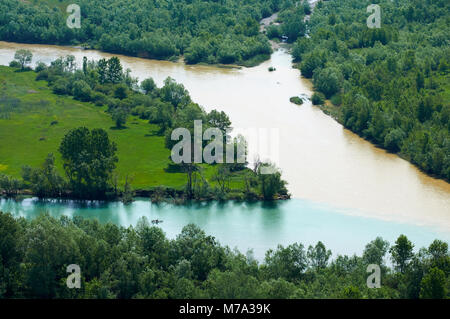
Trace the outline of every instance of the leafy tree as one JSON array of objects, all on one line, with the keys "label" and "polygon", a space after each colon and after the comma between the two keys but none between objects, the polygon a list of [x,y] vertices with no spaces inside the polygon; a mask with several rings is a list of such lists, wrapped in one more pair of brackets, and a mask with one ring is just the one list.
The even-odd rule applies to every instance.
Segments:
[{"label": "leafy tree", "polygon": [[21,49],[15,52],[14,58],[19,64],[22,70],[24,70],[26,65],[31,63],[33,54],[30,52],[32,51]]},{"label": "leafy tree", "polygon": [[11,216],[11,214],[7,214],[0,211],[0,297],[5,298],[10,298],[16,296],[20,296],[21,294],[19,290],[20,284],[20,274],[19,264],[23,257],[23,252],[20,248],[20,240],[23,231],[18,221]]},{"label": "leafy tree", "polygon": [[323,94],[316,92],[314,92],[311,99],[313,105],[323,105],[325,102],[325,98]]},{"label": "leafy tree", "polygon": [[22,169],[22,176],[24,181],[30,183],[33,193],[40,197],[60,197],[62,193],[65,189],[66,183],[63,178],[59,174],[55,165],[55,156],[50,152],[44,162],[40,168],[33,168],[25,165]]},{"label": "leafy tree", "polygon": [[21,188],[22,184],[20,180],[6,175],[4,174],[0,174],[0,193],[4,192],[7,196],[16,196]]},{"label": "leafy tree", "polygon": [[189,94],[182,84],[177,84],[172,78],[168,77],[164,82],[164,86],[160,89],[160,95],[163,101],[170,102],[176,108],[182,108],[191,102]]},{"label": "leafy tree", "polygon": [[393,246],[389,249],[392,256],[392,259],[395,265],[396,269],[398,269],[401,273],[405,272],[409,262],[413,256],[413,248],[414,246],[408,239],[405,235],[400,235]]},{"label": "leafy tree", "polygon": [[117,149],[116,144],[110,141],[107,132],[102,129],[96,129],[90,130],[84,127],[81,127],[71,130],[65,135],[60,145],[59,150],[62,156],[65,171],[69,181],[72,190],[76,196],[86,198],[99,198],[105,195],[108,188],[108,182],[118,160],[115,154]]},{"label": "leafy tree", "polygon": [[448,275],[450,272],[450,257],[448,249],[448,245],[447,243],[440,240],[434,240],[430,245],[428,249],[428,252],[431,256],[431,267],[436,267],[442,270]]},{"label": "leafy tree", "polygon": [[316,88],[325,95],[326,98],[329,98],[340,90],[343,79],[342,75],[338,69],[334,68],[324,68],[314,74],[313,81]]},{"label": "leafy tree", "polygon": [[265,260],[268,275],[272,278],[283,278],[291,282],[300,280],[303,276],[303,274],[307,267],[307,256],[302,244],[295,243],[285,248],[280,244],[275,251],[269,249],[266,253]]},{"label": "leafy tree", "polygon": [[116,57],[111,57],[107,62],[106,81],[115,84],[120,83],[123,79],[123,71],[120,60]]},{"label": "leafy tree", "polygon": [[125,125],[127,120],[128,114],[128,112],[123,108],[119,107],[112,111],[112,118],[117,128],[123,128]]},{"label": "leafy tree", "polygon": [[143,80],[141,84],[142,91],[143,89],[147,95],[148,94],[152,92],[156,89],[156,84],[153,79],[154,78],[148,78],[144,80]]},{"label": "leafy tree", "polygon": [[348,286],[343,289],[341,293],[340,298],[347,299],[362,299],[362,294],[358,287],[352,286]]},{"label": "leafy tree", "polygon": [[400,128],[394,128],[396,129],[391,129],[386,135],[384,141],[384,147],[388,150],[392,152],[398,152],[401,148],[401,147],[403,140],[406,136],[405,132]]},{"label": "leafy tree", "polygon": [[[261,192],[264,200],[273,200],[275,197],[275,195],[286,195],[287,191],[285,187],[285,182],[281,178],[281,173],[271,164],[262,164],[259,168],[258,173],[258,177],[261,188]],[[267,169],[267,172],[262,171]]]},{"label": "leafy tree", "polygon": [[446,289],[446,278],[445,273],[441,270],[437,268],[431,268],[428,274],[424,276],[421,283],[420,298],[427,299],[441,299],[446,298],[447,294]]},{"label": "leafy tree", "polygon": [[114,97],[119,99],[122,100],[128,97],[128,89],[126,85],[124,84],[120,84],[116,86],[115,85],[114,93]]},{"label": "leafy tree", "polygon": [[76,81],[73,85],[73,94],[75,98],[80,100],[83,101],[90,101],[91,99],[92,91],[89,85],[83,80],[78,80],[80,81]]},{"label": "leafy tree", "polygon": [[324,244],[320,241],[314,246],[315,247],[311,246],[308,247],[307,256],[309,260],[310,265],[315,269],[322,269],[326,268],[329,259],[331,255],[331,250],[327,250]]},{"label": "leafy tree", "polygon": [[385,241],[381,237],[377,237],[377,238],[366,245],[362,258],[366,264],[376,264],[380,266],[384,265],[384,260],[383,262],[384,257],[388,250],[389,246],[389,242]]}]

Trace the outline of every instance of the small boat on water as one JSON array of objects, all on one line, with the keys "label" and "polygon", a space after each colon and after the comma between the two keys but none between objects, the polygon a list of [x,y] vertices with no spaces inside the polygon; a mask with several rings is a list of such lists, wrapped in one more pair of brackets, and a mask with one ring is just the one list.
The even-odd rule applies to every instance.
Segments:
[{"label": "small boat on water", "polygon": [[163,220],[160,220],[156,219],[151,221],[153,225],[154,224],[158,224],[163,222]]}]

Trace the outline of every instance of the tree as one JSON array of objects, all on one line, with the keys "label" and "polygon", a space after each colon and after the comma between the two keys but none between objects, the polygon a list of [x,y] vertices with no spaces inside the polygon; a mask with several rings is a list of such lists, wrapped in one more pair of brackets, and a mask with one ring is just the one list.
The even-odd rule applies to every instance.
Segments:
[{"label": "tree", "polygon": [[65,135],[60,145],[59,150],[62,156],[65,171],[70,183],[71,188],[75,196],[85,198],[94,198],[103,197],[108,188],[108,182],[118,160],[116,154],[117,148],[115,143],[110,141],[107,132],[102,129],[94,129],[90,130],[84,127],[81,127],[71,130]]},{"label": "tree", "polygon": [[362,295],[358,287],[352,286],[348,286],[343,289],[340,295],[340,298],[347,299],[361,299],[362,297]]},{"label": "tree", "polygon": [[392,152],[397,152],[400,150],[403,140],[404,139],[406,134],[404,132],[401,128],[394,128],[396,129],[391,129],[385,137],[384,142],[384,147],[388,150]]},{"label": "tree", "polygon": [[389,242],[385,241],[381,237],[377,237],[377,238],[366,245],[363,254],[363,261],[367,264],[376,264],[380,266],[384,264],[384,263],[383,259],[388,250],[389,246]]},{"label": "tree", "polygon": [[413,249],[414,245],[409,241],[405,235],[400,235],[396,241],[394,246],[391,247],[390,252],[392,256],[392,259],[395,265],[395,268],[399,270],[402,274],[405,272],[409,262],[413,256]]},{"label": "tree", "polygon": [[428,274],[424,276],[421,282],[420,298],[425,299],[442,299],[446,298],[447,294],[446,289],[446,278],[445,273],[441,270],[437,268],[431,268]]},{"label": "tree", "polygon": [[450,257],[448,249],[448,245],[446,242],[439,240],[434,240],[430,245],[428,249],[428,252],[431,257],[431,265],[432,267],[436,267],[442,270],[447,273],[450,273]]},{"label": "tree", "polygon": [[299,281],[302,277],[303,273],[306,269],[308,263],[306,253],[302,244],[295,243],[285,248],[280,244],[275,251],[272,250],[266,251],[265,262],[267,266],[267,271],[271,278],[280,278],[280,277],[292,282]]},{"label": "tree", "polygon": [[126,98],[127,98],[128,94],[128,89],[126,85],[124,84],[120,84],[116,86],[115,85],[114,92],[114,97],[119,99],[122,100]]},{"label": "tree", "polygon": [[213,177],[212,180],[217,182],[219,186],[220,194],[223,195],[228,191],[229,191],[231,175],[230,172],[230,168],[226,165],[228,164],[219,164],[219,166],[217,169],[216,173]]},{"label": "tree", "polygon": [[316,244],[315,248],[314,246],[309,246],[307,254],[307,256],[309,260],[310,265],[315,269],[321,269],[326,268],[329,259],[331,255],[331,250],[327,250],[324,244],[320,241]]},{"label": "tree", "polygon": [[21,188],[22,184],[20,180],[0,173],[0,193],[4,192],[8,196],[16,196]]},{"label": "tree", "polygon": [[60,176],[56,168],[55,163],[55,158],[53,154],[49,153],[40,168],[33,168],[25,165],[22,169],[22,176],[24,181],[30,183],[34,194],[40,197],[60,197],[65,187],[65,183],[64,179]]},{"label": "tree", "polygon": [[164,86],[160,89],[160,95],[163,101],[170,102],[176,108],[182,108],[189,104],[191,100],[188,92],[182,84],[178,84],[172,78],[168,77],[164,82]]},{"label": "tree", "polygon": [[103,58],[98,61],[97,71],[99,76],[99,80],[101,84],[103,84],[107,82],[107,76],[108,64],[107,60]]},{"label": "tree", "polygon": [[107,62],[106,81],[115,84],[120,83],[123,79],[123,71],[121,63],[119,59],[120,58],[114,56],[114,57],[110,58]]},{"label": "tree", "polygon": [[91,100],[92,91],[89,85],[83,80],[77,80],[73,85],[73,95],[76,99],[87,102]]},{"label": "tree", "polygon": [[14,57],[15,61],[16,59],[20,65],[22,70],[24,70],[26,65],[31,63],[33,54],[30,52],[32,51],[21,49],[17,51],[16,52]]},{"label": "tree", "polygon": [[19,280],[20,271],[19,264],[23,257],[23,251],[20,247],[20,241],[23,230],[21,228],[17,220],[10,214],[4,213],[0,211],[0,298],[11,298],[17,293],[20,286],[20,278]]},{"label": "tree", "polygon": [[332,67],[322,69],[317,72],[315,72],[313,78],[314,86],[328,98],[329,98],[336,93],[338,93],[341,87],[343,81],[343,77],[341,73],[338,69],[333,67]]},{"label": "tree", "polygon": [[210,127],[217,128],[221,130],[225,138],[226,132],[227,134],[227,129],[231,130],[231,122],[228,116],[225,112],[221,111],[213,110],[211,112],[207,114],[206,119],[206,120]]},{"label": "tree", "polygon": [[145,94],[148,94],[152,92],[156,89],[156,84],[153,78],[147,78],[141,82],[141,87],[145,92]]},{"label": "tree", "polygon": [[[273,166],[275,165],[263,163],[258,170],[258,177],[260,184],[261,189],[261,193],[264,199],[270,201],[275,199],[275,195],[285,195],[287,192],[285,186],[285,182],[281,179],[281,175],[280,171]],[[263,170],[267,170],[267,173],[263,172]]]},{"label": "tree", "polygon": [[121,107],[118,107],[112,111],[112,118],[115,123],[117,129],[118,128],[123,128],[126,123],[128,115],[128,113],[125,109]]}]

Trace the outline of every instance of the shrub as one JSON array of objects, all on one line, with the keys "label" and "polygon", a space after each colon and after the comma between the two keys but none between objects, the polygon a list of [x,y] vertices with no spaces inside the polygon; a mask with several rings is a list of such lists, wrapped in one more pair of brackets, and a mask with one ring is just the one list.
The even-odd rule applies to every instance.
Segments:
[{"label": "shrub", "polygon": [[312,97],[311,100],[313,105],[320,105],[324,104],[325,100],[325,98],[323,94],[319,92],[315,92]]},{"label": "shrub", "polygon": [[297,96],[292,97],[290,98],[290,102],[298,105],[302,105],[303,104],[303,100],[299,97]]},{"label": "shrub", "polygon": [[15,61],[11,61],[9,64],[10,67],[17,68],[21,68],[21,66],[19,62],[14,60]]}]

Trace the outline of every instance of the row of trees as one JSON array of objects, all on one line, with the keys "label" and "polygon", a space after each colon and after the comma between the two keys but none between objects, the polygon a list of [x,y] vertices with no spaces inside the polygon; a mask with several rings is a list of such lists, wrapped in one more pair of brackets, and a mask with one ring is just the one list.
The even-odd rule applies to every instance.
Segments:
[{"label": "row of trees", "polygon": [[[44,214],[32,220],[16,218],[9,214],[0,212],[0,298],[448,298],[449,287],[450,258],[447,243],[436,240],[427,248],[414,252],[412,243],[402,234],[390,248],[388,241],[378,238],[366,245],[362,256],[337,256],[331,261],[331,252],[320,242],[307,248],[299,243],[267,251],[264,262],[258,263],[249,251],[246,255],[219,244],[216,239],[192,224],[185,226],[176,239],[168,239],[159,227],[151,227],[145,218],[141,219],[135,227],[123,228],[110,223],[101,224],[96,220],[62,217],[58,220]],[[68,289],[66,285],[67,274],[66,269],[69,264],[79,264],[81,272],[81,289]],[[369,289],[366,284],[368,274],[365,270],[369,264],[378,264],[381,268],[381,289]],[[385,265],[388,251],[394,268]]]},{"label": "row of trees", "polygon": [[5,0],[0,3],[0,40],[30,43],[65,44],[82,44],[110,52],[159,59],[171,59],[184,54],[188,63],[242,63],[262,55],[267,57],[271,50],[267,37],[259,34],[259,21],[284,7],[291,7],[296,3],[292,0],[234,0],[220,1],[210,0],[206,1],[170,0],[136,0],[131,2],[126,0],[80,0],[76,2],[81,7],[81,29],[71,29],[66,26],[67,13],[64,6],[55,5],[54,1],[25,2],[14,0]]},{"label": "row of trees", "polygon": [[426,172],[450,181],[450,105],[448,99],[449,53],[447,13],[450,8],[448,1],[430,1],[406,0],[393,3],[389,1],[379,1],[382,11],[382,21],[381,28],[369,29],[366,25],[366,4],[356,0],[319,2],[311,18],[310,25],[310,38],[299,38],[293,46],[292,53],[303,75],[312,79],[316,90],[324,96],[315,95],[315,103],[322,103],[323,97],[329,99],[336,106],[339,120],[347,128],[392,152],[398,152],[422,169]]}]

